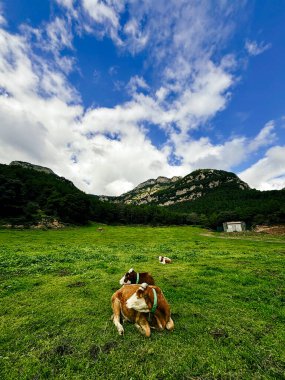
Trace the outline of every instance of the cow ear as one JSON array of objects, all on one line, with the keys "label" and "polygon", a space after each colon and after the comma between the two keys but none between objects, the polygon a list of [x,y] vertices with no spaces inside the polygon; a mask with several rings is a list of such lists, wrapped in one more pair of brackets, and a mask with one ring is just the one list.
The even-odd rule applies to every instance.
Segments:
[{"label": "cow ear", "polygon": [[144,294],[146,289],[147,289],[148,285],[147,283],[142,283],[138,290],[137,291],[137,296],[140,298],[142,298]]},{"label": "cow ear", "polygon": [[138,298],[142,298],[143,296],[144,290],[143,292],[140,288],[137,292],[137,296]]}]

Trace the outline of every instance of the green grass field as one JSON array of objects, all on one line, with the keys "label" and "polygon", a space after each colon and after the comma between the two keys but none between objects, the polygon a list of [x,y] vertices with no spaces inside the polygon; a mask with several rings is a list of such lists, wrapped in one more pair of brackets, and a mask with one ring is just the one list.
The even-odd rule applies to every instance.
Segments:
[{"label": "green grass field", "polygon": [[[236,235],[211,234],[199,228],[183,227],[154,228],[150,227],[114,227],[104,226],[104,232],[97,231],[97,226],[51,231],[22,231],[0,230],[0,379],[36,380],[41,379],[203,379],[285,379],[285,315],[284,311],[285,293],[285,238],[264,236],[251,233]],[[114,291],[119,288],[119,278],[132,267],[138,271],[150,271],[163,291],[171,306],[175,328],[173,332],[152,332],[151,338],[145,338],[130,324],[125,325],[125,336],[119,336],[115,327],[110,320],[111,312],[110,298]],[[173,258],[173,265],[161,265],[158,261],[159,254]]]}]

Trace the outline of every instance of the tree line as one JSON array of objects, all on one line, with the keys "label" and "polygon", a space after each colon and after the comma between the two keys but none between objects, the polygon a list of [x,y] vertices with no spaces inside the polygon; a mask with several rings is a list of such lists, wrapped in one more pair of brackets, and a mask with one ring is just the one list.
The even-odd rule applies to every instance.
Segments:
[{"label": "tree line", "polygon": [[66,224],[84,225],[91,221],[114,224],[186,225],[184,224],[199,225],[215,229],[221,226],[224,221],[241,220],[245,221],[248,227],[254,224],[264,224],[285,223],[285,190],[279,191],[269,191],[263,192],[255,190],[242,190],[233,185],[227,184],[219,188],[213,189],[202,197],[190,202],[185,202],[167,207],[162,207],[154,205],[144,205],[138,206],[119,203],[104,202],[99,200],[98,196],[86,194],[75,187],[73,183],[62,177],[17,166],[0,165],[0,219],[2,223],[21,224],[28,225],[35,224],[46,218],[54,218]]},{"label": "tree line", "polygon": [[52,174],[37,171],[16,166],[0,165],[0,218],[3,223],[10,223],[15,225],[24,224],[24,225],[35,224],[45,218],[54,218],[59,220],[64,223],[85,225],[90,221],[106,223],[135,224],[183,224],[183,218],[181,213],[165,209],[155,206],[134,206],[100,201],[98,196],[90,195],[86,194],[75,187],[72,182]]}]

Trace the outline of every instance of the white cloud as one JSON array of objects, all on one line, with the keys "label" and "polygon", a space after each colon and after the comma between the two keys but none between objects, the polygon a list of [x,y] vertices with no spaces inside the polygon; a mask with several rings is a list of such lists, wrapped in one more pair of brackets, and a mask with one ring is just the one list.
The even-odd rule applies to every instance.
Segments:
[{"label": "white cloud", "polygon": [[149,98],[141,96],[131,102],[113,109],[101,108],[87,110],[84,115],[82,107],[68,105],[71,101],[78,102],[76,92],[71,88],[63,74],[56,70],[48,67],[45,61],[39,59],[35,60],[28,42],[23,37],[9,34],[1,29],[0,38],[1,43],[0,78],[0,87],[6,89],[0,97],[0,114],[1,120],[0,137],[1,151],[0,156],[1,162],[9,163],[13,159],[24,160],[50,167],[57,173],[73,180],[75,184],[86,191],[94,193],[119,193],[145,179],[154,173],[158,176],[163,172],[172,174],[165,155],[152,145],[139,126],[139,122],[147,118],[157,117],[153,108],[155,104]]},{"label": "white cloud", "polygon": [[[120,23],[120,13],[124,11],[125,5],[125,1],[121,0],[81,0],[81,8],[78,5],[77,12],[73,9],[71,13],[78,15],[78,13],[81,10],[81,25],[87,33],[94,33],[101,37],[106,34],[111,37],[114,42],[118,45],[122,45],[122,42],[119,36],[119,32],[121,28]],[[89,17],[89,19],[85,17],[86,13]]]},{"label": "white cloud", "polygon": [[65,48],[73,49],[72,48],[72,33],[70,27],[67,22],[63,19],[58,17],[56,17],[53,21],[47,24],[46,31],[48,37],[48,41],[49,45],[48,48],[51,50],[59,50]]},{"label": "white cloud", "polygon": [[[159,176],[185,175],[196,168],[210,167],[228,170],[245,161],[249,155],[275,142],[274,122],[270,122],[251,140],[242,135],[215,145],[208,136],[195,140],[190,136],[193,129],[200,128],[204,123],[226,107],[231,95],[231,90],[236,81],[234,72],[237,62],[233,54],[214,61],[212,55],[218,44],[223,44],[233,28],[211,15],[212,9],[208,2],[154,2],[144,2],[139,8],[136,0],[129,4],[130,19],[123,25],[119,24],[126,4],[122,1],[99,1],[83,0],[80,7],[70,0],[56,0],[60,4],[70,10],[77,23],[82,22],[78,14],[84,8],[90,19],[88,24],[95,33],[108,34],[120,47],[133,53],[147,47],[153,52],[149,56],[158,75],[158,88],[153,90],[141,75],[133,75],[129,80],[130,100],[110,108],[98,107],[85,110],[81,104],[80,96],[67,80],[67,75],[74,63],[71,58],[62,55],[62,50],[67,48],[73,51],[72,25],[68,15],[64,18],[57,17],[38,29],[24,29],[23,37],[0,29],[0,161],[7,163],[17,159],[51,167],[55,172],[72,180],[75,185],[89,193],[117,195],[147,179]],[[155,147],[147,136],[148,124],[154,124],[163,130],[168,140],[162,148]],[[36,40],[38,49],[40,41],[44,49],[52,51],[51,58],[47,59],[35,54],[31,40],[33,36]],[[249,184],[255,183],[255,175],[264,164],[258,163],[244,175],[249,177]],[[218,7],[216,16],[227,13],[229,19],[234,11],[227,1],[227,7]],[[268,162],[282,161],[280,155],[269,149],[266,157]],[[181,159],[182,165],[169,165],[173,155]],[[274,183],[280,182],[285,172],[280,169]],[[272,184],[272,178],[265,179],[264,183]]]},{"label": "white cloud", "polygon": [[116,28],[118,27],[119,23],[118,16],[114,8],[107,5],[103,2],[96,0],[82,0],[83,6],[84,8],[95,21],[100,23],[108,21]]},{"label": "white cloud", "polygon": [[277,137],[274,131],[275,127],[274,121],[271,120],[264,126],[256,137],[250,142],[249,146],[249,150],[251,151],[255,151],[261,147],[270,145],[275,142],[275,141]]},{"label": "white cloud", "polygon": [[56,0],[56,2],[60,5],[65,7],[69,9],[72,9],[74,1],[75,0]]},{"label": "white cloud", "polygon": [[253,41],[247,40],[245,44],[245,49],[247,50],[248,54],[252,56],[256,56],[261,54],[272,47],[270,43],[266,44],[265,42],[258,43],[255,41]]},{"label": "white cloud", "polygon": [[[26,41],[34,42],[34,46],[38,49],[50,54],[53,58],[53,60],[46,59],[46,62],[50,64],[56,65],[58,69],[67,74],[74,70],[75,64],[75,58],[66,54],[62,54],[62,50],[69,50],[73,52],[74,49],[73,44],[73,37],[72,24],[69,18],[67,19],[59,17],[56,17],[48,23],[43,23],[38,29],[25,24],[20,26],[20,30],[23,37]],[[37,60],[37,56],[34,56],[35,60]],[[30,49],[32,52],[31,46]]]},{"label": "white cloud", "polygon": [[[223,95],[232,83],[231,74],[226,74],[221,67],[208,62],[193,82],[191,90],[185,90],[177,101],[161,104],[162,94],[158,102],[149,95],[134,92],[131,101],[112,108],[92,108],[84,112],[81,106],[68,106],[71,101],[78,102],[76,92],[71,88],[63,74],[51,68],[41,59],[35,59],[26,40],[22,37],[10,34],[2,30],[0,36],[1,45],[0,84],[10,96],[0,96],[1,132],[1,161],[8,162],[12,159],[21,159],[51,167],[56,172],[73,180],[77,186],[91,193],[118,194],[151,177],[162,175],[170,176],[180,174],[185,174],[198,167],[217,167],[227,169],[242,161],[247,149],[252,151],[263,145],[272,133],[274,124],[268,123],[251,145],[242,138],[226,142],[222,145],[215,146],[207,137],[195,141],[187,139],[186,131],[197,124],[199,120],[210,117],[225,106],[226,99]],[[145,135],[145,131],[141,126],[145,121],[164,127],[170,139],[162,151],[155,147]],[[182,166],[170,166],[168,161],[172,152],[172,146],[175,154],[183,159]],[[141,77],[134,77],[133,83],[147,89],[147,85]],[[180,132],[174,133],[169,126],[173,123],[180,127]]]},{"label": "white cloud", "polygon": [[276,146],[269,149],[266,153],[264,157],[250,167],[239,174],[240,178],[251,185],[251,186],[260,190],[264,190],[279,189],[285,188],[285,146]]},{"label": "white cloud", "polygon": [[192,85],[182,91],[180,95],[175,102],[175,108],[176,120],[182,129],[187,130],[191,125],[195,127],[224,108],[228,99],[230,94],[228,91],[234,80],[231,74],[224,71],[220,66],[216,66],[210,61],[208,61],[201,72],[194,78]]},{"label": "white cloud", "polygon": [[[230,170],[247,161],[252,154],[257,152],[260,148],[271,145],[275,140],[276,136],[274,132],[274,125],[273,120],[267,123],[255,137],[251,139],[243,137],[236,137],[224,142],[223,144],[213,144],[208,137],[203,137],[197,140],[192,140],[188,135],[175,133],[171,136],[175,149],[174,153],[178,156],[183,158],[183,165],[188,168],[194,169],[203,168],[213,168],[217,169]],[[248,183],[252,186],[252,181]]]},{"label": "white cloud", "polygon": [[5,26],[6,24],[6,20],[3,14],[2,6],[0,2],[0,26]]},{"label": "white cloud", "polygon": [[134,188],[134,184],[124,179],[118,179],[110,183],[105,187],[106,191],[106,193],[117,195],[117,196],[127,192],[133,189]]},{"label": "white cloud", "polygon": [[135,94],[139,89],[148,90],[149,88],[148,84],[145,82],[144,78],[141,77],[137,75],[136,75],[132,77],[131,78],[127,86],[127,87],[131,94]]},{"label": "white cloud", "polygon": [[134,53],[135,53],[142,50],[146,45],[148,41],[149,37],[148,33],[144,32],[141,30],[137,20],[133,19],[130,19],[125,25],[123,30],[126,35],[128,39],[132,41],[131,44],[127,44],[128,48]]}]

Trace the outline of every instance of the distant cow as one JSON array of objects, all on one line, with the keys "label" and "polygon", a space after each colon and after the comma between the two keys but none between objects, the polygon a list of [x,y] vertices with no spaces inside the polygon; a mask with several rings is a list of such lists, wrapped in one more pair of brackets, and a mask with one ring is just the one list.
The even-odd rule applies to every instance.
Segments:
[{"label": "distant cow", "polygon": [[141,284],[144,282],[145,282],[150,285],[154,285],[155,283],[153,278],[151,274],[147,272],[139,273],[137,271],[136,273],[132,267],[119,281],[120,285],[129,284]]},{"label": "distant cow", "polygon": [[162,256],[159,256],[159,262],[162,264],[167,264],[172,263],[172,260],[170,258]]},{"label": "distant cow", "polygon": [[111,300],[113,312],[112,319],[120,335],[124,334],[124,329],[120,321],[120,317],[125,321],[133,322],[140,332],[148,338],[151,334],[151,328],[161,331],[165,329],[170,330],[174,330],[174,323],[171,318],[170,307],[163,294],[160,288],[156,286],[150,286],[146,283],[139,285],[126,285],[122,287],[114,293]]}]

